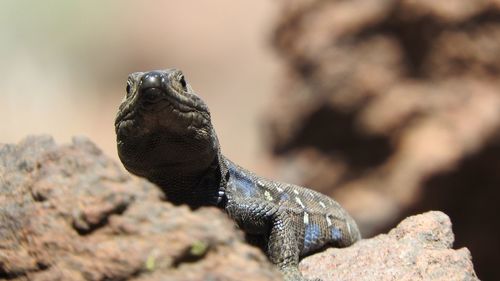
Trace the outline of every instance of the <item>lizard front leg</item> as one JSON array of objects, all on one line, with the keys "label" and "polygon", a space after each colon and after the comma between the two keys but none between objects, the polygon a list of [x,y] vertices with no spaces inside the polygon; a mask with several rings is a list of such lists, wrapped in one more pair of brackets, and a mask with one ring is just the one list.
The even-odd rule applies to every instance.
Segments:
[{"label": "lizard front leg", "polygon": [[296,221],[292,218],[299,216],[286,212],[285,208],[281,208],[275,204],[270,202],[255,198],[246,198],[242,199],[230,197],[228,203],[225,209],[229,215],[247,234],[264,236],[267,241],[267,246],[264,250],[273,264],[277,265],[279,269],[283,274],[286,281],[322,281],[318,279],[309,280],[304,278],[301,274],[298,268],[299,258],[299,245],[295,228],[301,223]]},{"label": "lizard front leg", "polygon": [[286,281],[322,281],[319,279],[310,280],[303,277],[298,268],[299,258],[299,244],[295,227],[299,224],[293,220],[294,216],[280,209],[274,216],[272,220],[271,230],[269,236],[267,253],[272,263],[277,265],[284,276]]},{"label": "lizard front leg", "polygon": [[253,235],[264,235],[269,232],[271,219],[279,208],[275,205],[258,199],[250,198],[246,198],[242,200],[229,199],[228,203],[225,209],[229,215],[245,233]]}]

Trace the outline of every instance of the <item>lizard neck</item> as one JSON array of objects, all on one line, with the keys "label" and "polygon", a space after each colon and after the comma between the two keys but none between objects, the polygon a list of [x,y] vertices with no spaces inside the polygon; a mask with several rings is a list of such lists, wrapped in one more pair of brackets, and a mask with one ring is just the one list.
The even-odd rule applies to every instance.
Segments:
[{"label": "lizard neck", "polygon": [[157,173],[153,171],[151,175],[148,179],[159,186],[167,197],[167,200],[177,205],[186,204],[193,208],[197,208],[203,206],[216,206],[224,209],[228,170],[223,156],[219,154],[207,169],[198,175],[189,175],[182,171],[167,176],[161,170]]},{"label": "lizard neck", "polygon": [[227,169],[224,156],[220,153],[220,148],[215,134],[212,129],[212,136],[211,141],[198,141],[190,136],[174,136],[170,134],[163,134],[144,136],[140,138],[119,138],[118,146],[119,156],[127,170],[136,175],[144,177],[160,187],[169,201],[175,204],[187,204],[193,208],[210,205],[218,205],[222,200],[226,183],[226,177]]}]

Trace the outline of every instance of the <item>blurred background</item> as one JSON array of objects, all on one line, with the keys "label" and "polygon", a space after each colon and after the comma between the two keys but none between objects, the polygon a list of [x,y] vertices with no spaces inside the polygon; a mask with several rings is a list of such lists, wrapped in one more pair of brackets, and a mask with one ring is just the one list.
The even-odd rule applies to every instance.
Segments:
[{"label": "blurred background", "polygon": [[132,72],[175,67],[183,70],[193,87],[209,104],[225,153],[244,165],[262,172],[267,171],[258,160],[263,153],[262,143],[257,132],[262,120],[260,113],[269,101],[276,86],[277,59],[270,50],[269,42],[276,6],[272,1],[257,0],[247,4],[226,0],[219,0],[213,3],[206,1],[97,1],[72,2],[52,0],[42,3],[27,1],[0,1],[0,106],[0,142],[16,142],[29,134],[51,134],[60,142],[67,142],[73,135],[86,135],[99,145],[108,155],[117,159],[114,125],[116,111],[124,95],[127,76]]},{"label": "blurred background", "polygon": [[404,217],[430,210],[442,210],[451,217],[456,238],[455,248],[466,247],[471,251],[476,271],[482,280],[500,280],[497,255],[500,249],[500,133],[500,2],[496,0],[413,1],[409,0],[301,0],[279,1],[257,0],[247,3],[225,0],[207,1],[88,1],[84,2],[38,1],[0,1],[0,142],[17,142],[28,134],[51,134],[60,142],[66,142],[74,135],[87,135],[111,157],[116,158],[113,120],[124,92],[126,78],[129,72],[175,67],[182,69],[193,87],[208,103],[225,154],[239,164],[266,176],[309,186],[333,196],[353,214],[366,237],[387,231]]}]

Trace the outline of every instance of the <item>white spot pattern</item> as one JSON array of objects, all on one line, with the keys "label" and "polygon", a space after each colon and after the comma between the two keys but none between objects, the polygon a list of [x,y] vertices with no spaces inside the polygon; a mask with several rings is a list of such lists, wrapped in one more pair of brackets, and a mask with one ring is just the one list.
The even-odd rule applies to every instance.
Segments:
[{"label": "white spot pattern", "polygon": [[329,215],[324,216],[326,217],[327,225],[330,226],[332,225],[332,223],[330,219]]},{"label": "white spot pattern", "polygon": [[293,190],[293,192],[297,195],[300,193],[296,190]]},{"label": "white spot pattern", "polygon": [[326,205],[321,201],[320,200],[319,204],[321,207],[326,208]]},{"label": "white spot pattern", "polygon": [[279,192],[283,192],[284,190],[275,183],[273,181],[272,184],[278,191]]},{"label": "white spot pattern", "polygon": [[266,199],[266,200],[271,201],[273,201],[273,198],[269,191],[266,190],[264,193],[264,195]]},{"label": "white spot pattern", "polygon": [[309,214],[306,212],[304,212],[304,218],[303,216],[304,224],[308,225],[306,224],[309,224]]},{"label": "white spot pattern", "polygon": [[305,206],[302,202],[299,197],[295,197],[295,201],[303,208],[305,208]]}]

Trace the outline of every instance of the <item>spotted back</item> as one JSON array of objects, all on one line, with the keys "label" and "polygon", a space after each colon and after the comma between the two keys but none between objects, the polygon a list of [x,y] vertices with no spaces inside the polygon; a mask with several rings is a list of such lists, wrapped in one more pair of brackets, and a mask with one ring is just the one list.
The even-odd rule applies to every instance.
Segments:
[{"label": "spotted back", "polygon": [[329,197],[320,193],[300,186],[278,182],[256,176],[255,174],[242,168],[228,160],[228,167],[231,174],[231,181],[232,192],[238,193],[238,197],[257,198],[268,204],[274,204],[280,210],[287,213],[294,225],[295,235],[299,242],[300,255],[305,255],[311,252],[329,245],[341,247],[347,246],[359,239],[359,231],[354,221],[338,203]]}]

